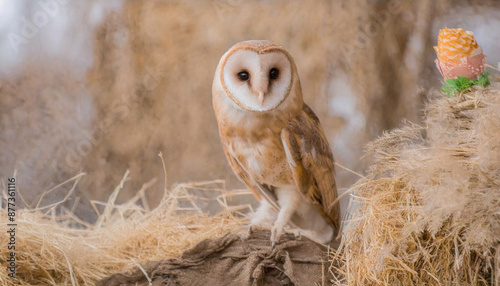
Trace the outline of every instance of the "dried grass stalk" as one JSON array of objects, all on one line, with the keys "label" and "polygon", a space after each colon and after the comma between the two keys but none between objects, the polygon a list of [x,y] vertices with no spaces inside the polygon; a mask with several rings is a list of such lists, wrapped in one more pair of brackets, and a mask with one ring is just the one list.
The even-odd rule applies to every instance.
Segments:
[{"label": "dried grass stalk", "polygon": [[404,127],[391,131],[369,145],[368,153],[376,159],[367,177],[352,187],[353,201],[362,205],[348,224],[340,254],[332,261],[332,271],[339,271],[345,278],[335,283],[349,285],[492,285],[496,246],[500,241],[500,89],[479,89],[454,98],[441,98],[430,102],[425,110],[425,127],[407,123]]}]

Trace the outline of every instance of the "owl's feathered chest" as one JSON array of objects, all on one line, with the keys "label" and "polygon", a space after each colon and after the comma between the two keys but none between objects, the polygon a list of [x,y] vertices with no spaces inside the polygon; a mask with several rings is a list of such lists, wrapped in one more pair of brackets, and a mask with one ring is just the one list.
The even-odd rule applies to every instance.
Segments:
[{"label": "owl's feathered chest", "polygon": [[289,166],[281,139],[281,131],[284,127],[284,123],[277,120],[258,120],[253,124],[247,124],[246,128],[241,128],[233,125],[225,126],[220,126],[221,136],[225,137],[226,148],[253,179],[262,184],[266,184],[276,186],[283,186],[293,184],[292,173]]}]

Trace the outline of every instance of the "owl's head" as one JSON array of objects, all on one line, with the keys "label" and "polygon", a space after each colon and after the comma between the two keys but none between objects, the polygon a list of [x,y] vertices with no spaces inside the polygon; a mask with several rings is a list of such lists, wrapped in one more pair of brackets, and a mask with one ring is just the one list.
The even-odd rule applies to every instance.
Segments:
[{"label": "owl's head", "polygon": [[223,89],[226,96],[242,109],[249,111],[253,111],[262,112],[272,110],[276,108],[283,103],[290,93],[296,76],[296,68],[292,58],[288,52],[281,47],[268,41],[251,40],[238,43],[229,49],[222,57],[220,61],[215,75],[214,84]]}]

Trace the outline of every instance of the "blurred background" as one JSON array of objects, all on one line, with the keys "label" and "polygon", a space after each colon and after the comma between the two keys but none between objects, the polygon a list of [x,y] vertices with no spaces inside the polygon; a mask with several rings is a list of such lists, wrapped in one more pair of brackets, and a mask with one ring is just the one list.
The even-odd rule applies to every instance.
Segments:
[{"label": "blurred background", "polygon": [[[370,164],[363,157],[363,146],[385,131],[398,126],[405,119],[419,124],[420,111],[426,100],[426,91],[441,86],[441,78],[433,62],[436,57],[433,48],[440,28],[462,28],[472,31],[487,56],[487,63],[496,66],[500,59],[500,3],[496,1],[434,0],[405,1],[369,0],[308,1],[268,0],[254,1],[230,0],[184,1],[132,0],[0,0],[0,177],[3,187],[17,169],[17,185],[26,206],[34,207],[45,192],[81,172],[85,173],[67,204],[71,208],[77,199],[76,213],[88,221],[96,217],[88,200],[106,200],[129,169],[130,175],[117,202],[128,200],[146,183],[151,182],[146,194],[153,207],[163,195],[164,183],[163,167],[158,151],[164,155],[168,177],[167,187],[183,182],[224,179],[228,188],[245,188],[233,174],[223,154],[211,103],[211,85],[216,66],[223,53],[236,42],[251,39],[268,39],[284,46],[293,56],[297,65],[306,101],[318,115],[326,132],[337,162],[361,175]],[[344,191],[360,177],[351,172],[337,167],[337,179],[340,191]],[[45,195],[44,204],[61,200],[73,185],[67,184]]]}]

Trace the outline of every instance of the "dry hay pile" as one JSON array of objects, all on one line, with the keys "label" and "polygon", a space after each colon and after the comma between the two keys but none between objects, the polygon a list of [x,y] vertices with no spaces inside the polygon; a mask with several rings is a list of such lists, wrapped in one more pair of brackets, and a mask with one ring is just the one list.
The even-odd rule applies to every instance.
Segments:
[{"label": "dry hay pile", "polygon": [[[114,203],[128,176],[127,172],[107,203],[92,202],[100,216],[95,224],[89,224],[80,220],[69,210],[60,207],[62,202],[29,210],[23,209],[16,212],[17,231],[16,235],[17,279],[8,278],[6,258],[9,254],[7,248],[9,238],[5,235],[0,236],[0,255],[0,285],[94,285],[99,280],[113,273],[124,271],[133,267],[139,267],[147,261],[176,257],[186,249],[207,238],[214,238],[238,229],[246,218],[239,213],[248,211],[249,206],[242,205],[230,207],[228,200],[245,192],[226,192],[222,181],[178,185],[174,190],[166,191],[158,207],[152,210],[148,208],[145,197],[145,192],[155,181],[147,182],[133,199],[123,204]],[[72,194],[83,173],[62,184],[74,185],[66,198]],[[207,209],[217,210],[215,205],[219,205],[219,212],[211,217],[202,212]],[[4,204],[0,211],[0,221],[7,221],[7,212]]]},{"label": "dry hay pile", "polygon": [[369,153],[375,157],[375,163],[371,168],[368,176],[351,188],[353,212],[345,230],[341,257],[334,261],[333,271],[340,271],[345,279],[338,284],[358,285],[493,285],[495,248],[500,244],[500,89],[482,89],[468,92],[454,98],[439,98],[430,102],[425,110],[426,117],[424,126],[409,124],[388,133],[369,145]]}]

